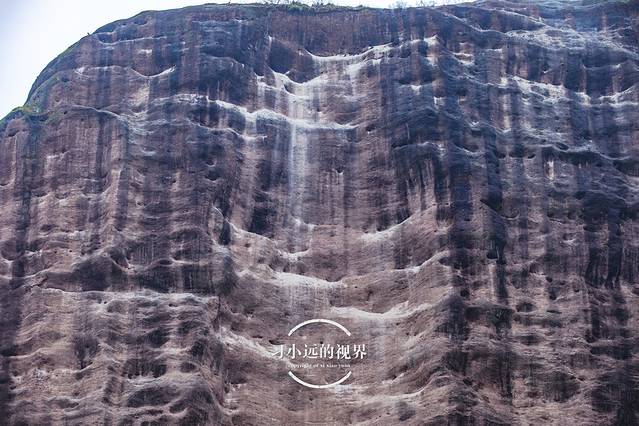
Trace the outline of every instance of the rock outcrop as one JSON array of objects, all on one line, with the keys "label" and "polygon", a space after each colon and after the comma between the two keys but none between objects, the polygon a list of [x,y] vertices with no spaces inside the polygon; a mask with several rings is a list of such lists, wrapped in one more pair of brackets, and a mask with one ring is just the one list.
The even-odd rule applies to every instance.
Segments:
[{"label": "rock outcrop", "polygon": [[[0,422],[10,424],[104,424],[108,425],[479,424],[637,424],[639,413],[639,78],[638,7],[636,2],[490,2],[398,10],[211,5],[143,14],[106,25],[76,43],[47,66],[33,86],[27,104],[8,115],[0,124]],[[327,389],[307,389],[287,377],[288,364],[272,355],[293,325],[311,318],[328,318],[347,326],[368,349],[367,358],[352,365],[352,376],[342,385]]]}]

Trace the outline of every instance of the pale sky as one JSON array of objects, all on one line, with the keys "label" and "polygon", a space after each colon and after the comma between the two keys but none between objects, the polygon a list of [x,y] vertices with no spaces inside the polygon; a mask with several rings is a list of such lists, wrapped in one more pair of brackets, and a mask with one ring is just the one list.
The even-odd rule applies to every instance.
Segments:
[{"label": "pale sky", "polygon": [[[32,84],[42,69],[61,52],[85,35],[110,22],[120,19],[131,17],[144,10],[163,10],[205,3],[227,3],[227,1],[195,0],[104,0],[98,1],[76,0],[0,0],[0,57],[2,61],[0,68],[0,119],[14,108],[23,105]],[[373,7],[388,7],[397,0],[333,0],[335,4],[354,6],[362,4]],[[458,3],[460,0],[437,0],[436,3]],[[233,3],[251,3],[257,0],[234,0]],[[415,0],[407,0],[406,4],[413,4]]]}]

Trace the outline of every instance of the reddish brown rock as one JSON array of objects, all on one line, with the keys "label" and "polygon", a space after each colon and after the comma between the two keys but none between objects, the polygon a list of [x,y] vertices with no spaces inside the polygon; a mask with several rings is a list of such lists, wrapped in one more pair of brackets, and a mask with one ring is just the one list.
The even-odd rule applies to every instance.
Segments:
[{"label": "reddish brown rock", "polygon": [[[211,424],[215,425],[370,424],[636,424],[638,415],[639,255],[638,189],[639,169],[639,61],[637,3],[483,2],[474,4],[405,10],[340,9],[317,11],[255,6],[203,6],[163,12],[148,12],[107,25],[79,41],[50,64],[36,80],[26,105],[8,115],[0,124],[0,350],[0,419],[9,424]],[[272,356],[292,326],[309,318],[328,318],[344,324],[368,349],[368,357],[353,365],[350,379],[334,389],[307,389],[290,380],[286,363]],[[329,329],[308,328],[308,339],[329,335]]]}]

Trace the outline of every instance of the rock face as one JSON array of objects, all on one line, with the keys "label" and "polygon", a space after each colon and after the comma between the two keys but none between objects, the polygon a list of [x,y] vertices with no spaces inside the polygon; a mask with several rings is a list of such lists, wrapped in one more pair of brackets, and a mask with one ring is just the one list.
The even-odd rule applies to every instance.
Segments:
[{"label": "rock face", "polygon": [[[35,82],[27,103],[0,123],[0,422],[4,424],[209,425],[580,424],[633,425],[639,421],[639,60],[637,3],[601,2],[595,4],[490,1],[454,6],[390,10],[208,5],[164,12],[147,12],[107,25],[79,41],[50,64]],[[368,350],[367,358],[352,364],[352,376],[340,386],[321,390],[302,387],[289,378],[287,361],[272,356],[292,326],[310,318],[327,318],[345,325]],[[324,336],[331,330],[308,327],[307,338]]]}]

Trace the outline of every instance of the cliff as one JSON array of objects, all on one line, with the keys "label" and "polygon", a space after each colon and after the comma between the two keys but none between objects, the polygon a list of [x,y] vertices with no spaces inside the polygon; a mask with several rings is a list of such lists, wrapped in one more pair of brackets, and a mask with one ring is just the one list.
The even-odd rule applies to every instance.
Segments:
[{"label": "cliff", "polygon": [[[27,103],[0,121],[0,424],[193,425],[392,424],[538,424],[631,425],[639,422],[639,106],[639,8],[636,2],[513,2],[488,0],[470,4],[400,10],[208,5],[139,15],[106,25],[76,43],[47,66],[34,84]],[[328,318],[346,326],[368,349],[367,359],[352,364],[352,377],[330,389],[308,389],[290,380],[287,363],[272,355],[294,325],[311,318]]]}]

